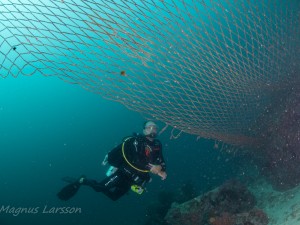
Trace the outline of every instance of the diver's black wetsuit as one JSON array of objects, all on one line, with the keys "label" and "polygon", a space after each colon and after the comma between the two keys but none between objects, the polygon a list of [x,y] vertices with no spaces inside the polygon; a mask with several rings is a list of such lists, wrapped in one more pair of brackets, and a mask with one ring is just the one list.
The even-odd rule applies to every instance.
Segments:
[{"label": "diver's black wetsuit", "polygon": [[150,180],[149,169],[149,163],[157,165],[161,165],[163,172],[166,168],[165,163],[162,153],[162,146],[160,141],[156,139],[152,141],[148,140],[145,136],[141,135],[125,138],[123,143],[118,146],[108,153],[108,163],[118,169],[117,171],[103,180],[99,182],[95,180],[88,179],[84,179],[82,185],[87,185],[93,188],[96,192],[101,192],[107,196],[111,199],[115,201],[125,194],[130,190],[131,185],[135,184],[143,187]]},{"label": "diver's black wetsuit", "polygon": [[82,184],[87,185],[93,188],[96,192],[101,192],[114,201],[117,200],[129,191],[131,186],[134,182],[124,174],[124,171],[118,170],[115,173],[107,177],[100,182],[98,182],[95,180],[89,179],[85,179]]}]

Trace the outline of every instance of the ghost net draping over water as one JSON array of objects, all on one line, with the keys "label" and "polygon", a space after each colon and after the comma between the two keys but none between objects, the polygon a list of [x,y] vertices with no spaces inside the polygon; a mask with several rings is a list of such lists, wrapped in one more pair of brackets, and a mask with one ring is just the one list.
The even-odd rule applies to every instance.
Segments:
[{"label": "ghost net draping over water", "polygon": [[192,0],[145,0],[141,1],[129,0],[76,1],[72,0],[33,1],[27,0],[7,0],[0,3],[0,57],[1,65],[0,72],[2,77],[41,74],[45,76],[55,76],[67,82],[78,84],[109,99],[120,102],[130,109],[144,113],[182,131],[203,137],[216,139],[229,143],[241,145],[253,143],[260,137],[259,131],[266,128],[270,120],[262,116],[272,105],[276,105],[278,95],[283,96],[299,81],[299,10],[300,6],[299,1],[268,0],[258,1],[245,0],[237,1],[226,0],[222,1]]}]

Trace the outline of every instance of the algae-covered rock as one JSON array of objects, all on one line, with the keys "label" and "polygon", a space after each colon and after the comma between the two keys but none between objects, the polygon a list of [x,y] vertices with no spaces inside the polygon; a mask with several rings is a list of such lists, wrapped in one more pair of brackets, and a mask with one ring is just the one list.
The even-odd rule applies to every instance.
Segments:
[{"label": "algae-covered rock", "polygon": [[171,208],[164,219],[171,225],[268,225],[268,216],[260,209],[254,208],[256,203],[254,195],[243,185],[237,181],[228,181],[220,187],[214,190],[204,194],[182,204],[173,204]]}]

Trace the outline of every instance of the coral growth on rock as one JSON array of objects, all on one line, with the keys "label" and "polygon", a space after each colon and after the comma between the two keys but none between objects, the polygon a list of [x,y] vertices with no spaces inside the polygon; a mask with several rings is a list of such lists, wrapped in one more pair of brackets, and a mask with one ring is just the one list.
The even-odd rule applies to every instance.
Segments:
[{"label": "coral growth on rock", "polygon": [[211,217],[209,220],[209,224],[212,225],[261,225],[268,224],[268,218],[267,216],[262,210],[258,209],[253,209],[249,211],[244,213],[231,214],[229,213],[223,213],[219,216],[215,217]]},{"label": "coral growth on rock", "polygon": [[255,206],[256,202],[255,198],[246,187],[239,182],[234,180],[229,180],[231,181],[226,182],[220,187],[218,193],[217,191],[216,196],[212,196],[212,200],[214,203],[214,209],[218,212],[222,212],[226,207],[226,212],[233,213],[243,212],[247,211],[251,209]]},{"label": "coral growth on rock", "polygon": [[256,201],[255,198],[249,190],[239,182],[235,181],[228,181],[219,188],[191,200],[182,204],[173,204],[171,208],[164,219],[170,224],[175,225],[268,225],[268,217],[261,209],[255,208]]}]

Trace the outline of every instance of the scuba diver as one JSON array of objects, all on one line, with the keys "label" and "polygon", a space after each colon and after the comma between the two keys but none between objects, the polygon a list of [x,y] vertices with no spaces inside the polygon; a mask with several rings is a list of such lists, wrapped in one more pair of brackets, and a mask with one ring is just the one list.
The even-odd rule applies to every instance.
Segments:
[{"label": "scuba diver", "polygon": [[162,152],[162,145],[160,141],[156,139],[158,127],[153,121],[144,122],[143,135],[135,134],[132,136],[124,138],[123,142],[109,152],[108,153],[102,163],[102,165],[106,165],[108,163],[110,166],[106,174],[106,178],[99,182],[92,179],[88,179],[84,176],[77,178],[79,179],[67,177],[62,179],[69,183],[57,194],[58,198],[65,201],[68,200],[74,196],[82,185],[90,186],[92,188],[97,192],[101,192],[114,201],[116,201],[130,190],[130,189],[138,194],[142,194],[144,192],[146,183],[151,181],[150,173],[160,176],[162,180],[165,180],[167,176],[165,163]]}]

